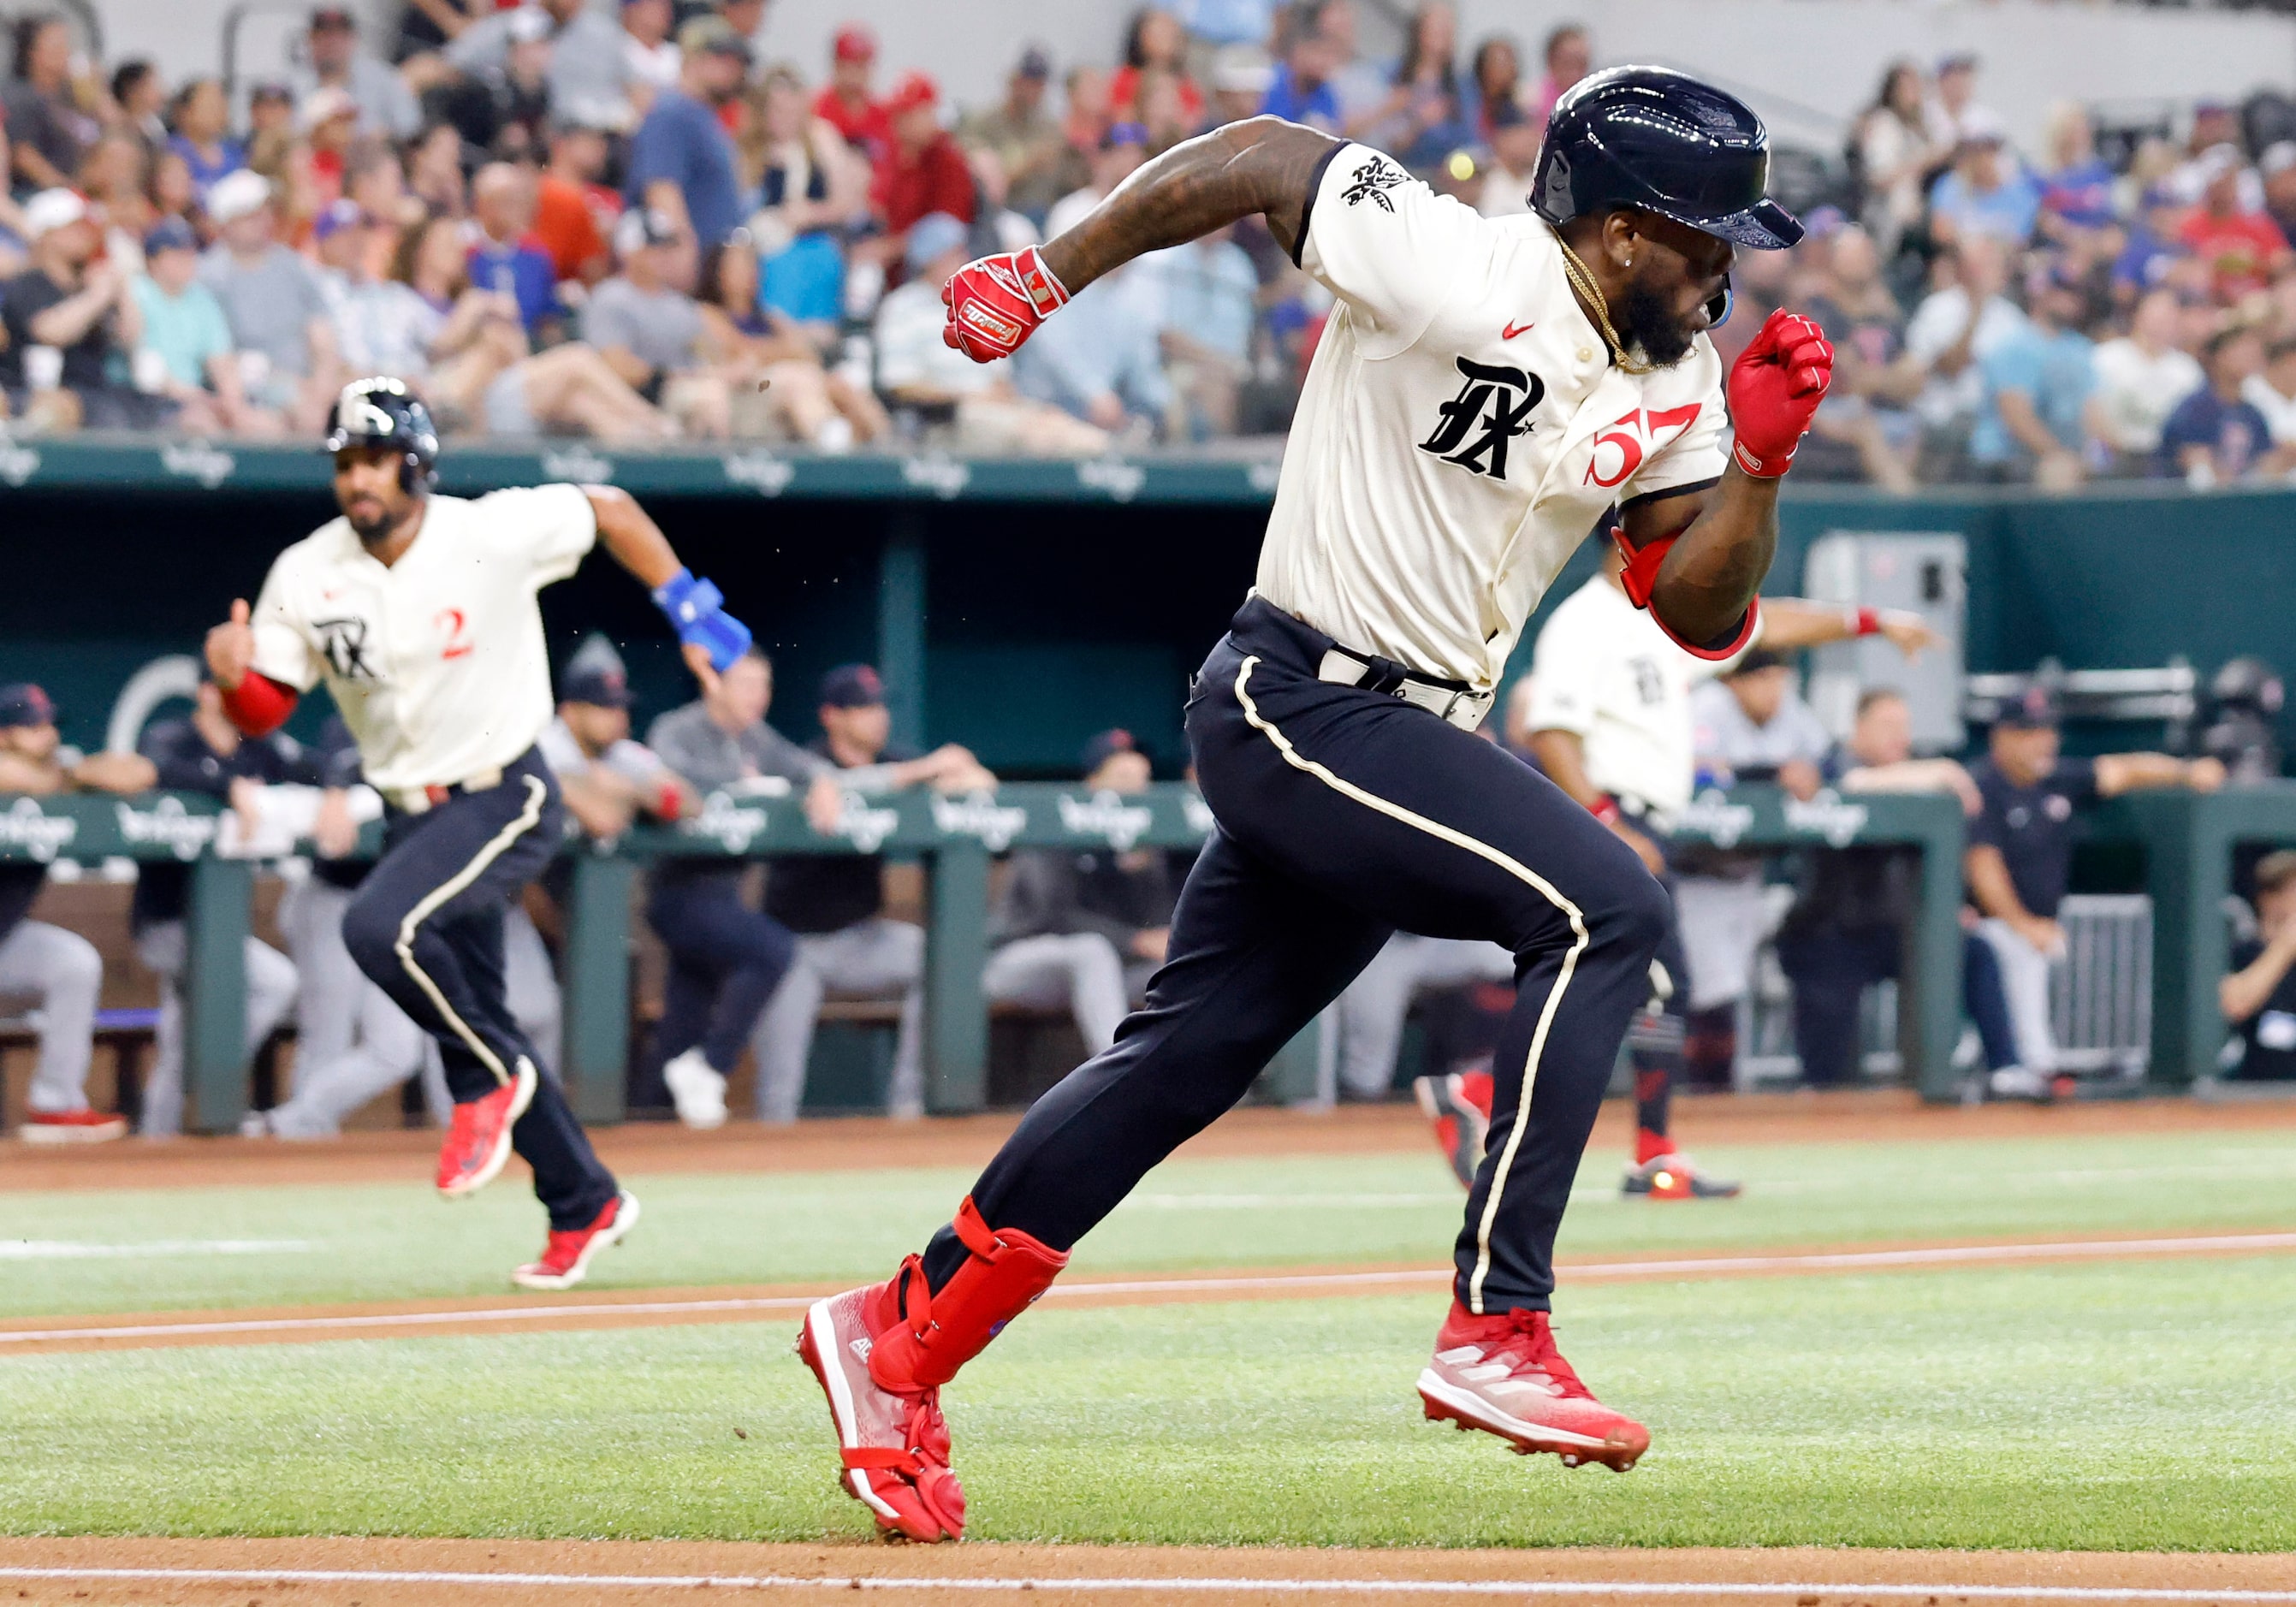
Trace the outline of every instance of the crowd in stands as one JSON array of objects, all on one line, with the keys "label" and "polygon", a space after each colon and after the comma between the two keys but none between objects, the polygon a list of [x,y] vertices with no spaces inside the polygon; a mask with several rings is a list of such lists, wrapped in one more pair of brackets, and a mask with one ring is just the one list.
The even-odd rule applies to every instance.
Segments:
[{"label": "crowd in stands", "polygon": [[[170,85],[149,61],[88,62],[62,15],[20,16],[0,95],[7,193],[0,198],[0,391],[14,430],[129,429],[255,437],[308,434],[344,379],[388,371],[421,389],[452,433],[585,435],[616,443],[745,438],[836,451],[902,443],[1060,455],[1281,433],[1331,301],[1255,220],[1107,276],[1011,361],[978,368],[941,348],[937,284],[965,258],[1058,234],[1147,159],[1210,126],[1268,112],[1374,143],[1487,215],[1521,214],[1552,104],[1598,60],[1587,29],[1563,24],[1528,50],[1504,34],[1468,40],[1446,0],[1418,5],[1393,61],[1365,55],[1354,0],[1144,5],[1104,57],[1066,62],[1024,45],[995,103],[955,108],[927,71],[884,72],[867,28],[843,28],[824,63],[773,61],[767,0],[412,1],[396,38],[370,37],[355,11],[326,3],[309,12],[289,71],[232,89],[212,77]],[[1794,198],[1811,227],[1795,251],[1742,254],[1725,356],[1782,302],[1813,310],[1838,346],[1841,370],[1800,472],[1889,486],[1968,479],[2062,486],[2104,476],[2226,483],[2296,469],[2296,104],[2273,96],[2194,108],[2183,128],[2104,129],[2080,106],[2055,108],[2039,150],[2020,150],[1986,102],[1980,61],[1893,64],[1841,153]]]}]

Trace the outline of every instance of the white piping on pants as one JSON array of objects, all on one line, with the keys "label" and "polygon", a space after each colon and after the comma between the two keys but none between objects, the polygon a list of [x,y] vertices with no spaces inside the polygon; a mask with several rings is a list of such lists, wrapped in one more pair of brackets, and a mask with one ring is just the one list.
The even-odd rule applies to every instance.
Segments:
[{"label": "white piping on pants", "polygon": [[509,1086],[512,1078],[499,1058],[451,1007],[443,994],[414,961],[413,947],[415,933],[422,921],[468,886],[521,837],[537,824],[548,794],[545,783],[530,774],[523,778],[529,799],[520,815],[491,839],[465,867],[416,904],[401,922],[395,947],[403,967],[473,1054],[491,1070],[499,1086]]},{"label": "white piping on pants", "polygon": [[1266,734],[1286,762],[1359,803],[1488,860],[1533,887],[1568,918],[1575,937],[1542,1009],[1530,1044],[1514,1120],[1477,1228],[1478,1259],[1469,1283],[1468,1303],[1472,1313],[1482,1315],[1482,1288],[1490,1265],[1490,1237],[1511,1169],[1528,1122],[1528,1110],[1538,1065],[1556,1010],[1590,939],[1580,910],[1536,872],[1493,847],[1365,791],[1299,753],[1278,729],[1260,715],[1246,687],[1258,657],[1244,658],[1235,681],[1235,694],[1250,726]]}]

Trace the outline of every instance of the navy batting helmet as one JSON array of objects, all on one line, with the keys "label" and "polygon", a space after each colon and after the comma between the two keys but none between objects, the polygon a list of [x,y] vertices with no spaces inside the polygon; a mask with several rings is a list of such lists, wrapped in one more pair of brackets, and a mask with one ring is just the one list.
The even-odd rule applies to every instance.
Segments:
[{"label": "navy batting helmet", "polygon": [[394,446],[404,453],[400,483],[409,492],[427,491],[434,485],[439,445],[437,430],[425,405],[396,379],[375,375],[344,386],[333,408],[323,448],[331,455],[354,446]]},{"label": "navy batting helmet", "polygon": [[1590,75],[1563,94],[1551,113],[1530,198],[1537,213],[1558,227],[1577,217],[1625,206],[1649,211],[1737,245],[1759,250],[1788,249],[1803,237],[1801,223],[1765,193],[1768,176],[1768,138],[1760,119],[1737,97],[1685,74],[1652,66],[1625,66]]}]

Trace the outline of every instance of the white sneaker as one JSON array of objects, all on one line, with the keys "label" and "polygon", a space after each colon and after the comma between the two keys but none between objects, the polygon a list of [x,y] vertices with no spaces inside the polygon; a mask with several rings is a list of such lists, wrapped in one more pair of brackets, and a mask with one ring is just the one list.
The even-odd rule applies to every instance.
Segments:
[{"label": "white sneaker", "polygon": [[2050,1079],[2041,1074],[2021,1066],[2009,1066],[1991,1072],[1987,1079],[1989,1092],[1994,1099],[2047,1103],[2053,1101],[2054,1092]]},{"label": "white sneaker", "polygon": [[676,1056],[663,1067],[663,1075],[680,1121],[691,1128],[706,1129],[721,1127],[728,1118],[725,1077],[710,1066],[698,1046]]}]

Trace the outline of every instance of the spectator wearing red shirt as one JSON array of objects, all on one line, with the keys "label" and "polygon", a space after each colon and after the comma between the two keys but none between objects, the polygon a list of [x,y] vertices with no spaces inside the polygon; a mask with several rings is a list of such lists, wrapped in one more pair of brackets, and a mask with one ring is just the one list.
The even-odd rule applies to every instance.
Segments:
[{"label": "spectator wearing red shirt", "polygon": [[549,165],[537,180],[536,217],[532,234],[549,256],[559,281],[578,280],[588,285],[601,282],[612,270],[607,234],[623,209],[619,195],[599,183],[609,156],[608,136],[603,130],[571,123],[553,131]]},{"label": "spectator wearing red shirt", "polygon": [[2243,209],[2240,199],[2243,168],[2235,156],[2218,159],[2201,201],[2178,230],[2178,240],[2210,271],[2216,299],[2230,305],[2250,294],[2267,288],[2276,272],[2292,258],[2288,238],[2266,213]]},{"label": "spectator wearing red shirt", "polygon": [[1152,70],[1161,69],[1171,77],[1181,118],[1189,131],[1202,125],[1206,102],[1201,89],[1185,71],[1186,35],[1176,16],[1169,11],[1151,5],[1136,15],[1126,43],[1126,61],[1109,78],[1108,103],[1115,117],[1146,123],[1153,121],[1142,104],[1142,78]]},{"label": "spectator wearing red shirt", "polygon": [[888,107],[873,99],[870,86],[878,45],[867,28],[857,24],[840,29],[833,42],[832,79],[815,102],[814,115],[830,123],[849,143],[865,152],[873,164],[882,164],[894,143]]},{"label": "spectator wearing red shirt", "polygon": [[886,228],[889,251],[903,249],[908,229],[928,214],[945,213],[970,225],[976,214],[975,183],[961,149],[939,121],[939,91],[932,78],[921,71],[906,74],[885,105],[892,130],[892,146],[888,157],[877,166],[872,201]]}]

